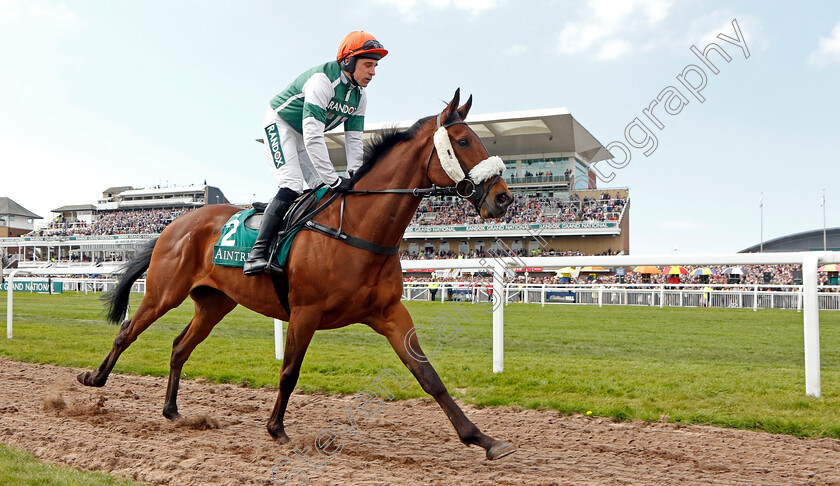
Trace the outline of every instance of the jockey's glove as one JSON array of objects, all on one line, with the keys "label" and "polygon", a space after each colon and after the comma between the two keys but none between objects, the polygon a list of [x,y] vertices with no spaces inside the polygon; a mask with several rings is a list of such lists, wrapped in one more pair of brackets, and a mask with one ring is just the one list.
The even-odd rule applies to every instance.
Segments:
[{"label": "jockey's glove", "polygon": [[350,178],[339,177],[334,183],[329,186],[337,192],[342,193],[346,193],[352,189],[352,183]]}]

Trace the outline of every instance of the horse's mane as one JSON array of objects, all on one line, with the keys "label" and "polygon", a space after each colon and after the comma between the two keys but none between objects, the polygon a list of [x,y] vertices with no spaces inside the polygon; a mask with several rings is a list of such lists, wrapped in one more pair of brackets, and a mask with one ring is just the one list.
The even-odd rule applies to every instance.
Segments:
[{"label": "horse's mane", "polygon": [[[413,139],[424,124],[435,116],[428,116],[418,120],[410,127],[406,129],[399,129],[394,127],[385,129],[380,132],[375,134],[372,138],[365,146],[364,150],[363,163],[353,176],[354,182],[359,180],[370,171],[377,162],[383,158],[392,149],[399,143]],[[442,123],[446,124],[461,118],[457,110],[453,110],[452,114]]]}]

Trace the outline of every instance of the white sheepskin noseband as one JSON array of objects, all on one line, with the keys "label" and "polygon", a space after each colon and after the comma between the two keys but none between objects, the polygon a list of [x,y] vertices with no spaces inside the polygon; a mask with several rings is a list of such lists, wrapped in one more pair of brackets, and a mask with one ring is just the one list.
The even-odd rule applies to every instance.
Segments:
[{"label": "white sheepskin noseband", "polygon": [[[449,177],[456,183],[465,179],[465,175],[452,147],[448,132],[446,127],[441,127],[434,133],[434,142],[442,167]],[[501,175],[505,169],[505,165],[501,158],[497,156],[491,156],[478,164],[470,170],[469,174],[470,178],[474,183],[479,184],[496,175]]]}]

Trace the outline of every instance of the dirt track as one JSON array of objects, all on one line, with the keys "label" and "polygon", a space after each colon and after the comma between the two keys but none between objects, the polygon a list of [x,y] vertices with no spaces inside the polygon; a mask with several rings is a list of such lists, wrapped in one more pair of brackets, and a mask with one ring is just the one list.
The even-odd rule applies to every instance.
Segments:
[{"label": "dirt track", "polygon": [[[517,445],[517,453],[490,463],[479,449],[462,446],[438,405],[420,399],[386,404],[377,415],[358,419],[357,433],[341,432],[338,437],[345,447],[319,465],[313,444],[318,434],[330,428],[330,420],[347,423],[345,409],[353,404],[353,397],[294,395],[285,424],[293,443],[283,446],[273,443],[264,429],[276,392],[183,380],[180,396],[181,413],[188,418],[179,425],[170,424],[161,414],[165,382],[160,378],[114,375],[103,389],[84,388],[74,380],[79,370],[45,365],[27,364],[0,358],[0,441],[31,452],[41,459],[83,469],[99,469],[150,484],[194,485],[201,484],[306,484],[340,484],[369,485],[458,484],[483,485],[684,484],[840,485],[840,440],[805,440],[754,432],[669,424],[619,423],[588,417],[563,417],[551,412],[463,408],[483,431]],[[297,457],[293,450],[310,448],[311,467]]]}]

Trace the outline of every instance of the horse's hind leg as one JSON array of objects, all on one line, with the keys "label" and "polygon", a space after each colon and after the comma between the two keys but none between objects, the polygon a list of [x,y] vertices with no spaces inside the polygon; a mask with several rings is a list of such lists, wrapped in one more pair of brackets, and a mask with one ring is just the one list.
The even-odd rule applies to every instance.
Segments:
[{"label": "horse's hind leg", "polygon": [[110,351],[96,371],[83,372],[77,376],[78,381],[87,386],[101,387],[105,385],[108,377],[122,352],[126,349],[136,340],[139,335],[164,314],[181,303],[187,297],[186,293],[180,299],[172,298],[171,293],[168,298],[161,298],[149,292],[143,299],[134,315],[128,320],[124,321]]},{"label": "horse's hind leg", "polygon": [[184,364],[198,344],[202,342],[209,334],[217,323],[238,304],[221,291],[207,287],[199,287],[190,294],[195,302],[195,315],[181,334],[174,340],[170,364],[170,371],[163,413],[165,417],[171,420],[176,420],[180,418],[177,405],[177,397],[181,372]]},{"label": "horse's hind leg", "polygon": [[386,337],[405,365],[415,377],[426,392],[433,397],[449,418],[462,442],[467,446],[477,445],[485,449],[487,459],[498,459],[516,451],[511,445],[482,433],[477,426],[470,421],[449,394],[441,380],[421,349],[418,342],[411,317],[401,302],[397,303],[384,314],[386,318],[371,325],[374,330]]}]

